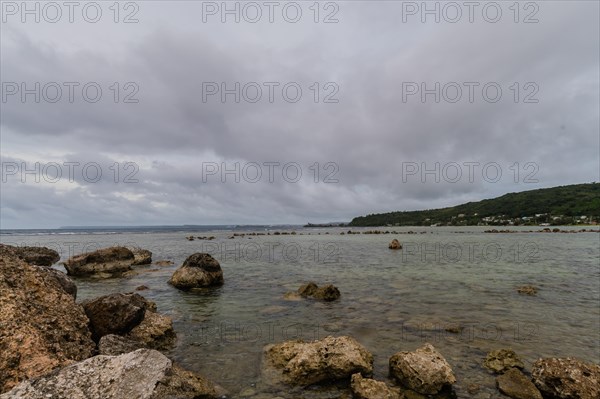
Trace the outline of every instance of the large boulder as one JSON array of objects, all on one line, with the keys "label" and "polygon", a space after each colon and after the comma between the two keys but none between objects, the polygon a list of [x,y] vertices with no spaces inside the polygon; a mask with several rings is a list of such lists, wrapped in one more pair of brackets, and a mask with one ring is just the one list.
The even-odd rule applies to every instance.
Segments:
[{"label": "large boulder", "polygon": [[128,333],[135,327],[141,323],[146,313],[149,303],[141,295],[133,293],[118,293],[104,296],[90,300],[84,301],[82,304],[86,314],[90,321],[90,329],[96,342],[104,335],[113,334],[123,335]]},{"label": "large boulder", "polygon": [[68,259],[64,264],[68,274],[75,276],[89,276],[96,275],[110,277],[120,275],[125,272],[131,270],[131,265],[135,262],[135,257],[132,251],[125,247],[111,247],[74,256]]},{"label": "large boulder", "polygon": [[500,392],[514,399],[542,399],[542,395],[533,383],[517,368],[512,368],[496,378],[496,384]]},{"label": "large boulder", "polygon": [[57,251],[46,247],[24,246],[18,246],[20,247],[15,247],[19,258],[23,259],[26,263],[33,265],[42,266],[50,266],[59,261],[60,260],[60,256]]},{"label": "large boulder", "polygon": [[181,267],[176,270],[169,281],[169,283],[179,289],[186,290],[205,287],[222,285],[224,282],[222,270],[218,261],[209,254],[205,253],[195,253],[187,258]]},{"label": "large boulder", "polygon": [[158,351],[146,349],[140,349],[120,356],[108,356],[100,355],[66,367],[58,371],[33,380],[23,382],[4,395],[0,395],[0,399],[18,398],[27,399],[120,399],[124,398],[153,399],[179,398],[183,399],[202,398],[217,398],[216,387],[209,381],[199,376],[176,367],[170,360]]},{"label": "large boulder", "polygon": [[333,285],[329,284],[321,287],[318,287],[316,283],[310,282],[298,288],[298,294],[305,298],[312,298],[324,301],[333,301],[339,299],[341,295],[339,289]]},{"label": "large boulder", "polygon": [[504,372],[509,369],[514,368],[523,369],[524,365],[522,361],[514,351],[510,349],[497,349],[499,350],[494,350],[488,353],[483,363],[485,367],[494,372],[499,374]]},{"label": "large boulder", "polygon": [[351,390],[355,399],[403,399],[404,397],[399,389],[388,387],[385,382],[375,380],[363,377],[360,373],[352,374],[351,381]]},{"label": "large boulder", "polygon": [[589,363],[573,358],[544,358],[538,360],[533,364],[532,371],[532,378],[534,383],[541,392],[544,398],[559,399],[595,399],[600,398],[600,365]]},{"label": "large boulder", "polygon": [[317,383],[345,379],[349,380],[352,374],[359,373],[370,375],[373,370],[373,356],[364,347],[351,337],[344,336],[338,337],[329,336],[323,339],[311,342],[295,341],[289,341],[277,344],[267,345],[264,350],[266,371],[271,372],[276,378],[288,384],[305,386]]},{"label": "large boulder", "polygon": [[136,247],[131,249],[134,255],[134,260],[132,264],[133,265],[147,265],[152,263],[152,252],[148,250]]},{"label": "large boulder", "polygon": [[455,383],[456,379],[450,366],[444,357],[430,344],[427,343],[413,352],[399,352],[393,355],[389,360],[390,374],[396,378],[401,384],[419,393],[427,395],[437,394],[445,387]]},{"label": "large boulder", "polygon": [[76,303],[72,295],[66,292],[55,276],[44,268],[30,265],[20,259],[18,251],[13,247],[1,245],[0,253],[0,393],[8,390],[22,380],[39,376],[59,367],[90,357],[95,349],[88,326],[89,322],[82,307]]}]

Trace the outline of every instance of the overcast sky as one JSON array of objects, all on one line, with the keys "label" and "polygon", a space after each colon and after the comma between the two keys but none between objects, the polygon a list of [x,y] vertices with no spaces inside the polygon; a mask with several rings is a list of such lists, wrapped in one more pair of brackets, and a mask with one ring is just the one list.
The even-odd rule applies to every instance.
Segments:
[{"label": "overcast sky", "polygon": [[2,1],[1,48],[1,228],[50,228],[69,225],[256,224],[344,221],[369,213],[434,208],[538,188],[600,180],[599,104],[599,2],[591,1],[511,2],[480,2],[470,10],[463,2],[426,3],[440,15],[422,13],[421,2],[367,1],[227,3],[229,10],[239,9],[239,23],[234,14],[222,13],[222,2],[178,1],[121,2],[118,11],[111,2],[77,3],[71,10],[61,2],[52,7],[29,1],[30,13],[18,2]]}]

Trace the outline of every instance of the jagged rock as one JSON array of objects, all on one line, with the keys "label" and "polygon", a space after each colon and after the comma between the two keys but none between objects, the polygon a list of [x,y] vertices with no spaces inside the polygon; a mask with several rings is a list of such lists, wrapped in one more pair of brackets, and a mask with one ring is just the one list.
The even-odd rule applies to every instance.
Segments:
[{"label": "jagged rock", "polygon": [[68,259],[64,264],[68,274],[75,276],[86,276],[97,275],[101,277],[110,277],[121,274],[130,270],[135,258],[133,252],[127,248],[123,247],[111,247],[74,256]]},{"label": "jagged rock", "polygon": [[21,260],[15,247],[0,244],[0,392],[6,391],[22,380],[39,376],[61,366],[92,356],[95,346],[88,329],[88,320],[81,306],[75,303],[73,296],[67,293],[54,275],[44,268],[32,266]]},{"label": "jagged rock", "polygon": [[386,383],[384,382],[362,377],[360,373],[352,374],[351,381],[351,390],[355,399],[402,399],[403,397],[399,389],[388,387]]},{"label": "jagged rock", "polygon": [[31,265],[44,266],[50,266],[59,261],[60,260],[60,256],[57,251],[46,247],[24,246],[20,246],[18,247],[14,247],[18,255],[18,257],[22,259],[27,263]]},{"label": "jagged rock", "polygon": [[58,270],[47,267],[40,267],[39,270],[44,273],[45,273],[57,281],[57,283],[61,286],[64,291],[73,297],[75,300],[77,296],[77,287],[73,280],[64,273]]},{"label": "jagged rock", "polygon": [[391,249],[395,250],[402,249],[402,245],[400,243],[397,239],[394,239],[389,243],[388,248]]},{"label": "jagged rock", "polygon": [[90,321],[90,329],[95,340],[99,340],[103,336],[109,334],[114,334],[123,335],[129,332],[135,327],[143,321],[149,303],[140,294],[130,293],[124,294],[118,293],[104,296],[83,302],[82,304],[87,315]]},{"label": "jagged rock", "polygon": [[197,288],[222,285],[224,282],[222,270],[218,261],[209,254],[205,253],[195,253],[187,258],[181,267],[176,270],[169,281],[169,283],[179,289],[186,290]]},{"label": "jagged rock", "polygon": [[146,349],[140,349],[120,356],[108,356],[100,355],[66,367],[56,372],[22,383],[6,394],[0,396],[1,399],[17,398],[28,399],[113,399],[134,398],[138,399],[195,398],[217,398],[217,392],[214,385],[206,379],[173,365],[172,361],[158,351]]},{"label": "jagged rock", "polygon": [[515,399],[542,399],[542,395],[533,383],[517,368],[511,368],[496,378],[496,384],[501,393]]},{"label": "jagged rock", "polygon": [[528,295],[533,296],[537,294],[537,288],[531,285],[525,285],[517,288],[518,293]]},{"label": "jagged rock", "polygon": [[298,290],[298,294],[303,297],[308,297],[320,300],[327,301],[333,301],[340,298],[341,294],[338,288],[330,284],[322,287],[318,287],[316,283],[312,282],[308,282],[310,283],[301,286]]},{"label": "jagged rock", "polygon": [[353,338],[345,336],[337,337],[329,336],[321,340],[311,342],[295,341],[289,341],[278,344],[267,345],[264,350],[266,369],[275,371],[276,378],[288,384],[305,386],[321,382],[345,379],[349,379],[352,374],[359,373],[369,376],[372,372],[373,356]]},{"label": "jagged rock", "polygon": [[512,368],[524,369],[524,364],[513,350],[509,349],[498,349],[488,353],[483,363],[485,367],[496,373],[502,373],[507,370]]},{"label": "jagged rock", "polygon": [[132,248],[131,250],[134,255],[134,259],[132,263],[132,265],[147,265],[152,263],[152,252],[148,250],[139,248]]},{"label": "jagged rock", "polygon": [[99,355],[117,356],[122,354],[127,353],[143,348],[143,345],[133,340],[123,336],[113,334],[109,334],[102,337],[99,342],[98,347]]},{"label": "jagged rock", "polygon": [[426,343],[425,345],[413,352],[399,352],[393,355],[389,360],[390,374],[396,378],[403,385],[421,394],[436,394],[446,386],[454,384],[456,379],[450,366],[443,356],[430,344]]},{"label": "jagged rock", "polygon": [[541,392],[544,398],[561,399],[596,399],[600,397],[600,365],[591,363],[587,363],[574,358],[545,358],[537,360],[533,365],[532,370],[532,378],[534,383]]},{"label": "jagged rock", "polygon": [[141,323],[132,329],[127,335],[127,337],[139,343],[144,347],[161,350],[169,349],[174,345],[176,338],[176,334],[173,328],[173,323],[171,318],[167,316],[159,314],[151,310],[147,310]]}]

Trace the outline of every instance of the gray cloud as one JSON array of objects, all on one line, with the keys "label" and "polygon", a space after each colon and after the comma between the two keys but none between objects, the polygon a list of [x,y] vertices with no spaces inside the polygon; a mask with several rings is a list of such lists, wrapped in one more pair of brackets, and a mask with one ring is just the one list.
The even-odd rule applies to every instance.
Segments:
[{"label": "gray cloud", "polygon": [[[417,16],[402,24],[402,2],[375,2],[339,2],[338,24],[314,23],[306,2],[302,21],[293,25],[279,18],[273,23],[220,23],[217,16],[202,24],[201,2],[139,2],[138,24],[116,24],[104,18],[100,23],[23,23],[12,17],[1,25],[2,83],[79,82],[74,101],[34,102],[31,95],[24,104],[14,95],[2,104],[1,147],[3,166],[55,162],[99,163],[104,176],[95,183],[79,173],[72,183],[63,178],[59,183],[22,181],[20,171],[3,179],[0,210],[3,228],[94,224],[162,224],[297,223],[342,220],[373,212],[438,207],[541,187],[599,180],[599,5],[595,2],[538,2],[537,24],[514,23],[506,4],[502,21],[492,25],[479,17],[474,23],[421,23]],[[203,82],[249,83],[279,82],[274,103],[269,102],[265,85],[261,102],[234,102],[231,94],[223,104],[216,95],[203,102]],[[417,94],[403,103],[403,82],[426,83],[430,89],[436,83],[458,82],[464,89],[462,101],[435,103],[431,94],[423,104]],[[233,168],[238,161],[241,169],[255,162],[262,166],[262,178],[253,184],[242,176],[237,184],[229,174],[225,184],[218,175],[202,176],[208,162]],[[88,82],[95,82],[104,90],[98,103],[86,103],[78,89]],[[290,103],[281,98],[281,86],[294,81],[303,89],[301,101]],[[481,98],[481,87],[495,81],[503,90],[501,101],[490,103]],[[402,175],[408,166],[433,168],[440,163],[440,183],[430,175]],[[302,176],[297,182],[282,173],[282,165],[295,162],[301,167]],[[503,175],[497,182],[481,172],[484,165],[499,165]],[[464,82],[479,82],[474,103],[469,103]],[[123,170],[126,161],[135,163],[137,184],[122,181],[133,169]],[[338,86],[337,103],[322,103],[323,97],[334,92],[328,81]],[[273,181],[268,181],[266,162],[279,162]],[[452,182],[454,162],[461,167],[462,178]],[[478,162],[471,182],[465,162]],[[521,101],[535,89],[538,104]],[[118,82],[120,102],[114,103],[112,83]],[[314,103],[312,83],[319,82],[319,102]],[[122,102],[135,89],[138,103]],[[518,82],[520,102],[513,102],[514,83]],[[118,183],[110,166],[119,163]],[[337,183],[322,182],[331,171]]]}]

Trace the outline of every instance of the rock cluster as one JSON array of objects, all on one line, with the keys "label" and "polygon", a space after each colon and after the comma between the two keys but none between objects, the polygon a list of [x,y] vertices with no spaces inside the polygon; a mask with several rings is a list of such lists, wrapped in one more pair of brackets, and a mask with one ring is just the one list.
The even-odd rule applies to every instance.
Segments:
[{"label": "rock cluster", "polygon": [[20,259],[18,250],[13,247],[2,245],[0,251],[0,392],[7,390],[22,380],[37,377],[54,369],[92,356],[95,346],[88,327],[88,320],[81,306],[76,303],[71,288],[63,288],[72,284],[67,277],[45,267],[32,266]]},{"label": "rock cluster", "polygon": [[218,286],[224,283],[223,273],[218,261],[209,254],[205,253],[195,253],[187,258],[181,267],[176,270],[169,281],[170,284],[181,290],[189,290],[195,288],[199,288],[213,286]]}]

